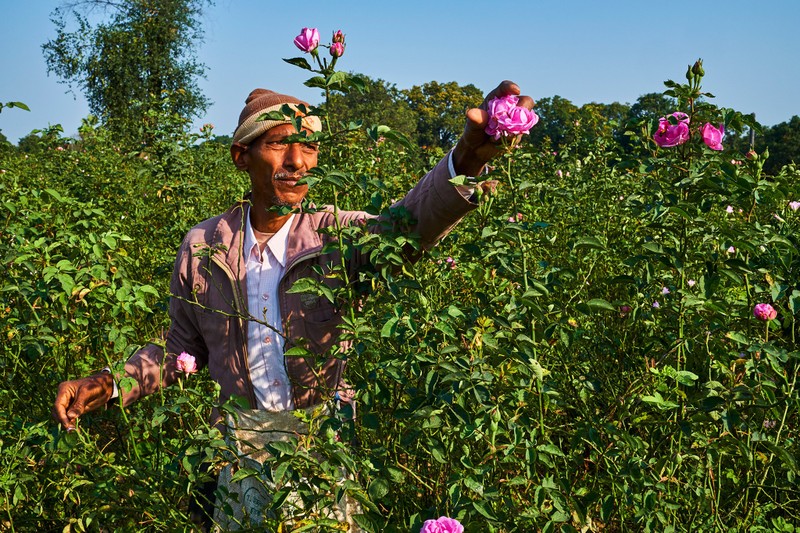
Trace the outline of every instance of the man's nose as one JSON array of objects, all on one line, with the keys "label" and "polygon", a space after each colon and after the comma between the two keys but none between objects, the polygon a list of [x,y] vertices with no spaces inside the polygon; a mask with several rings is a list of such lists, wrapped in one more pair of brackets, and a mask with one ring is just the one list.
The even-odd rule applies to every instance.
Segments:
[{"label": "man's nose", "polygon": [[290,143],[288,146],[284,156],[284,167],[288,170],[297,170],[302,168],[304,164],[304,160],[300,143]]}]

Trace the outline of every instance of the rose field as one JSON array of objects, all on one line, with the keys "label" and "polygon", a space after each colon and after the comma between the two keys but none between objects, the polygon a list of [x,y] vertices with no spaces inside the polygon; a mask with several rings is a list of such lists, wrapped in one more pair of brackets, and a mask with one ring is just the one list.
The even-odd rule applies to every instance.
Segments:
[{"label": "rose field", "polygon": [[[794,163],[768,169],[769,149],[751,145],[748,136],[758,126],[750,116],[715,106],[699,62],[679,81],[665,83],[671,110],[615,120],[588,105],[565,117],[546,113],[518,145],[501,136],[505,150],[482,179],[498,180],[497,189],[479,195],[479,207],[417,262],[405,261],[417,241],[371,224],[335,228],[333,238],[344,259],[356,249],[370,256],[374,267],[354,278],[341,263],[297,283],[292,290],[327,297],[345,318],[337,333],[353,347],[326,355],[349,360],[346,379],[356,392],[357,408],[311,415],[309,436],[272,444],[262,471],[241,467],[234,477],[266,477],[278,487],[271,509],[300,504],[308,512],[290,528],[266,516],[264,531],[342,531],[338,524],[315,510],[349,495],[360,503],[359,526],[370,532],[418,532],[428,518],[452,517],[468,532],[795,531],[800,527],[800,412],[798,335],[800,331],[800,173]],[[187,133],[176,116],[175,127],[155,132],[144,150],[121,146],[90,116],[73,139],[55,127],[41,133],[29,150],[0,145],[2,211],[0,301],[0,529],[12,531],[192,531],[188,508],[192,493],[234,457],[231,442],[207,422],[212,408],[235,412],[237,399],[218,407],[216,385],[202,371],[127,408],[115,406],[81,417],[78,431],[65,432],[49,414],[59,382],[120,365],[134,350],[166,332],[170,274],[178,245],[191,226],[224,210],[248,191],[249,179],[230,164],[229,145],[212,136],[213,126]],[[322,103],[321,164],[309,175],[311,210],[326,205],[384,215],[402,226],[404,213],[390,208],[450,147],[422,146],[380,123],[328,117]],[[311,73],[308,85],[320,88],[324,102],[358,93],[364,82],[335,68],[331,65],[288,60]],[[286,357],[309,355],[297,346]]]}]

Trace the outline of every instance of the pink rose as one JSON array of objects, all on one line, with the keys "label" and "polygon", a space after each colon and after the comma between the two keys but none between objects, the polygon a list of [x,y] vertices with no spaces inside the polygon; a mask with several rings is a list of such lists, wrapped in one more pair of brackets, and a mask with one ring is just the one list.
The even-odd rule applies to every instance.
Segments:
[{"label": "pink rose", "polygon": [[420,533],[463,533],[464,528],[457,520],[444,516],[443,516],[435,520],[426,520],[421,528]]},{"label": "pink rose", "polygon": [[196,362],[195,357],[191,355],[186,352],[182,352],[177,358],[176,363],[176,367],[179,372],[183,372],[188,375],[197,372],[197,366]]},{"label": "pink rose", "polygon": [[319,31],[315,28],[303,28],[298,36],[294,40],[294,44],[301,50],[308,53],[313,52],[318,46],[320,39]]},{"label": "pink rose", "polygon": [[342,31],[341,30],[337,30],[333,35],[332,40],[333,43],[344,43],[344,35]]},{"label": "pink rose", "polygon": [[489,122],[484,131],[496,141],[502,137],[513,136],[529,133],[530,129],[538,122],[539,118],[536,113],[526,108],[517,106],[519,99],[516,95],[507,95],[507,96],[491,100],[487,106],[487,111],[489,115]]},{"label": "pink rose", "polygon": [[760,303],[755,305],[753,312],[754,316],[758,319],[764,321],[770,321],[776,318],[777,312],[770,304],[766,303]]},{"label": "pink rose", "polygon": [[724,125],[720,124],[718,129],[709,123],[707,123],[701,127],[700,132],[703,140],[706,145],[713,150],[717,150],[718,151],[723,149],[721,142],[724,135]]},{"label": "pink rose", "polygon": [[344,44],[340,42],[333,42],[330,46],[330,55],[335,58],[343,56],[344,51]]},{"label": "pink rose", "polygon": [[664,148],[677,146],[686,142],[689,138],[689,118],[687,114],[680,112],[676,112],[671,115],[677,123],[673,124],[668,117],[661,117],[659,120],[659,125],[657,130],[653,137],[655,141],[659,146]]}]

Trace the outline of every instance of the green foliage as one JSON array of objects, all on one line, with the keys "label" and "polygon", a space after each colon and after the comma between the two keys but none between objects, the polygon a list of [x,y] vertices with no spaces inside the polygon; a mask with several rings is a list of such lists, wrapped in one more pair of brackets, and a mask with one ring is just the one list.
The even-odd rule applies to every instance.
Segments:
[{"label": "green foliage", "polygon": [[[82,5],[84,11],[99,7],[111,10],[111,19],[93,27],[84,15],[74,9],[56,9],[52,19],[57,31],[56,37],[42,46],[49,72],[53,72],[73,89],[80,89],[86,98],[90,109],[113,133],[113,140],[130,148],[152,145],[160,133],[174,134],[185,130],[191,118],[203,112],[208,103],[197,87],[197,78],[203,75],[204,68],[194,57],[196,44],[200,38],[199,21],[205,0],[127,0],[116,3],[92,1]],[[69,18],[74,18],[77,28],[71,32],[67,28]]]},{"label": "green foliage", "polygon": [[[558,119],[565,130],[556,156],[546,140],[510,147],[489,176],[502,184],[436,248],[422,254],[414,237],[365,224],[330,228],[335,256],[327,271],[293,289],[321,293],[342,304],[342,336],[352,348],[327,355],[349,358],[347,380],[355,390],[358,408],[311,416],[312,435],[272,446],[262,472],[241,470],[239,476],[262,475],[278,486],[273,506],[278,512],[296,492],[307,510],[349,496],[361,502],[360,524],[369,531],[418,531],[424,519],[446,515],[458,518],[468,531],[791,531],[800,518],[798,477],[800,258],[800,212],[789,204],[800,199],[800,174],[793,164],[766,175],[767,151],[745,157],[734,150],[712,151],[701,142],[696,127],[707,121],[740,132],[751,126],[751,118],[713,105],[694,76],[684,84],[668,82],[673,106],[632,118],[623,107],[548,101],[539,129]],[[63,433],[47,420],[56,383],[120,361],[166,326],[167,282],[177,244],[190,226],[221,211],[245,192],[246,177],[233,171],[225,146],[204,135],[163,136],[147,154],[122,150],[91,117],[84,122],[78,140],[62,138],[58,129],[35,135],[36,152],[0,151],[3,277],[0,286],[0,380],[0,448],[3,530],[189,530],[188,496],[217,466],[231,459],[229,446],[207,422],[217,390],[197,375],[128,409],[114,408],[82,418],[79,433]],[[443,152],[417,150],[383,129],[352,126],[326,132],[320,167],[310,177],[312,201],[381,214],[401,227],[405,214],[389,208]],[[692,138],[682,146],[659,149],[651,139],[658,116],[680,109],[691,116]],[[372,258],[372,268],[353,273],[342,259],[357,251]],[[769,301],[779,316],[767,324],[752,317],[753,304]],[[330,67],[315,84],[348,83]],[[325,519],[309,513],[303,527],[326,531]],[[625,148],[618,141],[622,124],[628,124]],[[403,264],[408,255],[421,254],[418,263]]]}]

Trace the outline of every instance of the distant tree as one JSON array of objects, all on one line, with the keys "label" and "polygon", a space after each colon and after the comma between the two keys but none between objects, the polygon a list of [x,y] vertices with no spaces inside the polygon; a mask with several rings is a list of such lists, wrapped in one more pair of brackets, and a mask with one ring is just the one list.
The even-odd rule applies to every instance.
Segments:
[{"label": "distant tree", "polygon": [[18,146],[19,151],[25,153],[35,153],[43,151],[43,138],[33,131],[27,135],[19,139]]},{"label": "distant tree", "polygon": [[410,108],[417,116],[417,140],[420,145],[448,148],[454,144],[463,131],[465,113],[467,109],[479,106],[483,100],[483,92],[472,84],[461,86],[455,82],[441,83],[434,81],[402,91]]},{"label": "distant tree", "polygon": [[784,122],[768,128],[764,128],[763,135],[756,138],[756,151],[761,154],[765,148],[769,148],[769,157],[763,166],[766,173],[775,174],[784,166],[792,162],[800,163],[800,116],[793,116],[788,122]]},{"label": "distant tree", "polygon": [[540,119],[539,123],[530,132],[530,142],[536,145],[544,145],[547,138],[550,147],[557,151],[563,145],[576,141],[581,118],[580,109],[569,100],[560,96],[542,98],[536,102],[534,109]]},{"label": "distant tree", "polygon": [[[86,97],[90,109],[114,135],[117,141],[128,146],[151,142],[157,132],[168,132],[176,127],[188,127],[188,119],[198,115],[206,109],[208,101],[201,93],[196,83],[206,68],[195,59],[196,45],[201,40],[200,21],[203,6],[211,0],[80,0],[65,4],[54,11],[52,19],[57,31],[56,37],[42,46],[49,72],[54,73],[73,90],[80,89]],[[87,21],[86,14],[100,8],[110,12],[110,20],[93,26]],[[73,17],[78,25],[75,31],[67,31],[67,21]]]},{"label": "distant tree", "polygon": [[361,80],[365,87],[364,93],[353,89],[348,94],[334,93],[330,97],[327,108],[332,124],[345,123],[361,119],[367,126],[378,125],[386,125],[411,137],[416,134],[417,120],[416,115],[410,108],[401,91],[394,85],[380,79],[374,79],[362,74],[351,74]]},{"label": "distant tree", "polygon": [[[24,110],[29,111],[29,109],[27,105],[21,102],[12,101],[5,103],[0,102],[0,113],[2,113],[3,108],[19,108]],[[4,135],[0,129],[0,147],[9,147],[10,143],[5,135]]]},{"label": "distant tree", "polygon": [[18,146],[19,150],[26,153],[34,153],[63,146],[72,140],[63,137],[63,128],[60,124],[56,124],[41,130],[35,129],[25,136],[19,139]]},{"label": "distant tree", "polygon": [[637,123],[643,119],[658,118],[672,113],[677,110],[677,103],[675,99],[660,93],[648,93],[640,96],[634,104],[630,106],[630,110],[627,119],[632,122]]},{"label": "distant tree", "polygon": [[230,135],[216,135],[210,139],[210,142],[213,142],[227,146],[231,145],[233,141],[233,137]]}]

